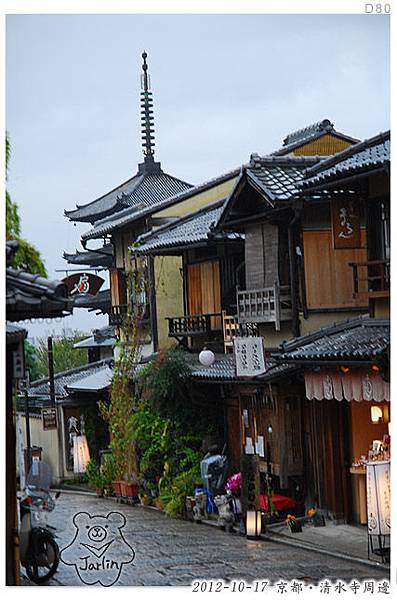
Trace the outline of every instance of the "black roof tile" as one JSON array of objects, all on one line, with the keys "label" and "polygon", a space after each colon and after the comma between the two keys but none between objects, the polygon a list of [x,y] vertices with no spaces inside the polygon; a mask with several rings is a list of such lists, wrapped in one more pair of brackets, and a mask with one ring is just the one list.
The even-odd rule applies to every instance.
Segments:
[{"label": "black roof tile", "polygon": [[333,362],[337,364],[343,361],[371,362],[380,354],[384,352],[390,343],[390,321],[382,319],[374,319],[366,317],[361,317],[327,327],[284,343],[276,359],[283,363],[288,363]]},{"label": "black roof tile", "polygon": [[305,178],[302,183],[302,188],[305,189],[317,186],[335,180],[340,180],[348,176],[368,172],[388,164],[390,160],[390,131],[386,131],[371,138],[363,141],[336,154],[309,168],[305,174]]},{"label": "black roof tile", "polygon": [[[139,247],[133,247],[134,251],[141,254],[154,254],[173,249],[180,249],[188,245],[200,243],[207,244],[211,235],[211,228],[217,221],[222,210],[224,200],[222,200],[198,210],[159,228],[140,236],[137,241],[142,243]],[[221,239],[238,240],[243,238],[238,234],[232,233],[224,236],[217,237],[218,241]]]}]

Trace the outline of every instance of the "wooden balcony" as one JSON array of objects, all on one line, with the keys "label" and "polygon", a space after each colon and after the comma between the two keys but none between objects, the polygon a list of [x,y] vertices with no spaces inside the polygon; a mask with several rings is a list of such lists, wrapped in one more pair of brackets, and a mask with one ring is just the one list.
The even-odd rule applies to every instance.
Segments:
[{"label": "wooden balcony", "polygon": [[353,278],[354,298],[358,298],[364,300],[378,298],[386,298],[390,296],[390,262],[385,260],[373,260],[373,261],[349,263],[353,270]]},{"label": "wooden balcony", "polygon": [[170,337],[181,338],[200,336],[206,336],[208,340],[222,331],[222,317],[221,313],[210,313],[173,317],[166,317],[168,324],[168,334]]},{"label": "wooden balcony", "polygon": [[237,290],[237,307],[239,323],[275,323],[275,329],[279,332],[281,321],[291,320],[292,316],[290,290],[289,286],[280,286],[276,284],[272,286],[259,289],[243,290]]}]

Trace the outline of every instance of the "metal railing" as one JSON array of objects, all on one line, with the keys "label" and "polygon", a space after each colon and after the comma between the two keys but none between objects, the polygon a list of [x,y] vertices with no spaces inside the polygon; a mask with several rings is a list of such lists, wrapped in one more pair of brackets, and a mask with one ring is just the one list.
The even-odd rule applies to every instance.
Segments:
[{"label": "metal railing", "polygon": [[237,307],[239,323],[255,323],[274,322],[276,330],[279,331],[281,321],[292,319],[290,286],[280,286],[276,283],[275,285],[257,289],[241,290],[237,290]]}]

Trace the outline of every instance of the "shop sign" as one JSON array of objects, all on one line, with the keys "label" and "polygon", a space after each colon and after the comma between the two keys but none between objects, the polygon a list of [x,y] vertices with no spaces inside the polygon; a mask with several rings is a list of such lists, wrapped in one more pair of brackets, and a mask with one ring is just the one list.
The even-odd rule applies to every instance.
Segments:
[{"label": "shop sign", "polygon": [[350,198],[343,197],[333,199],[332,206],[332,217],[333,237],[334,249],[355,249],[361,247],[360,228],[360,221],[359,206],[357,202]]},{"label": "shop sign", "polygon": [[375,461],[366,464],[367,501],[368,535],[390,535],[390,461]]},{"label": "shop sign", "polygon": [[25,379],[25,371],[24,348],[24,342],[20,341],[17,347],[13,352],[13,379]]},{"label": "shop sign", "polygon": [[245,515],[247,511],[255,511],[260,509],[260,480],[259,459],[258,455],[252,455],[241,455],[242,494],[241,492],[242,507]]},{"label": "shop sign", "polygon": [[96,295],[104,283],[104,279],[94,274],[90,273],[75,273],[67,277],[62,280],[67,287],[69,297],[70,296],[76,296],[82,294]]},{"label": "shop sign", "polygon": [[233,342],[234,353],[236,372],[237,377],[254,377],[266,373],[266,365],[264,347],[264,341],[262,337],[236,337]]},{"label": "shop sign", "polygon": [[50,430],[57,429],[57,409],[55,408],[44,408],[46,409],[42,409],[42,420],[43,430]]}]

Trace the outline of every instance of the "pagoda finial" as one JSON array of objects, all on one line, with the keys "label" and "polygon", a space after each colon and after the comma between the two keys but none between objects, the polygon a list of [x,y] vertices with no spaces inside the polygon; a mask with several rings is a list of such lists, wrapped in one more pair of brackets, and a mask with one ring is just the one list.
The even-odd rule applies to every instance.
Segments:
[{"label": "pagoda finial", "polygon": [[150,76],[148,73],[148,66],[146,60],[148,54],[144,51],[142,54],[143,61],[141,79],[141,133],[143,153],[145,158],[145,162],[153,162],[154,147],[155,146],[153,105],[152,93],[150,90]]}]

